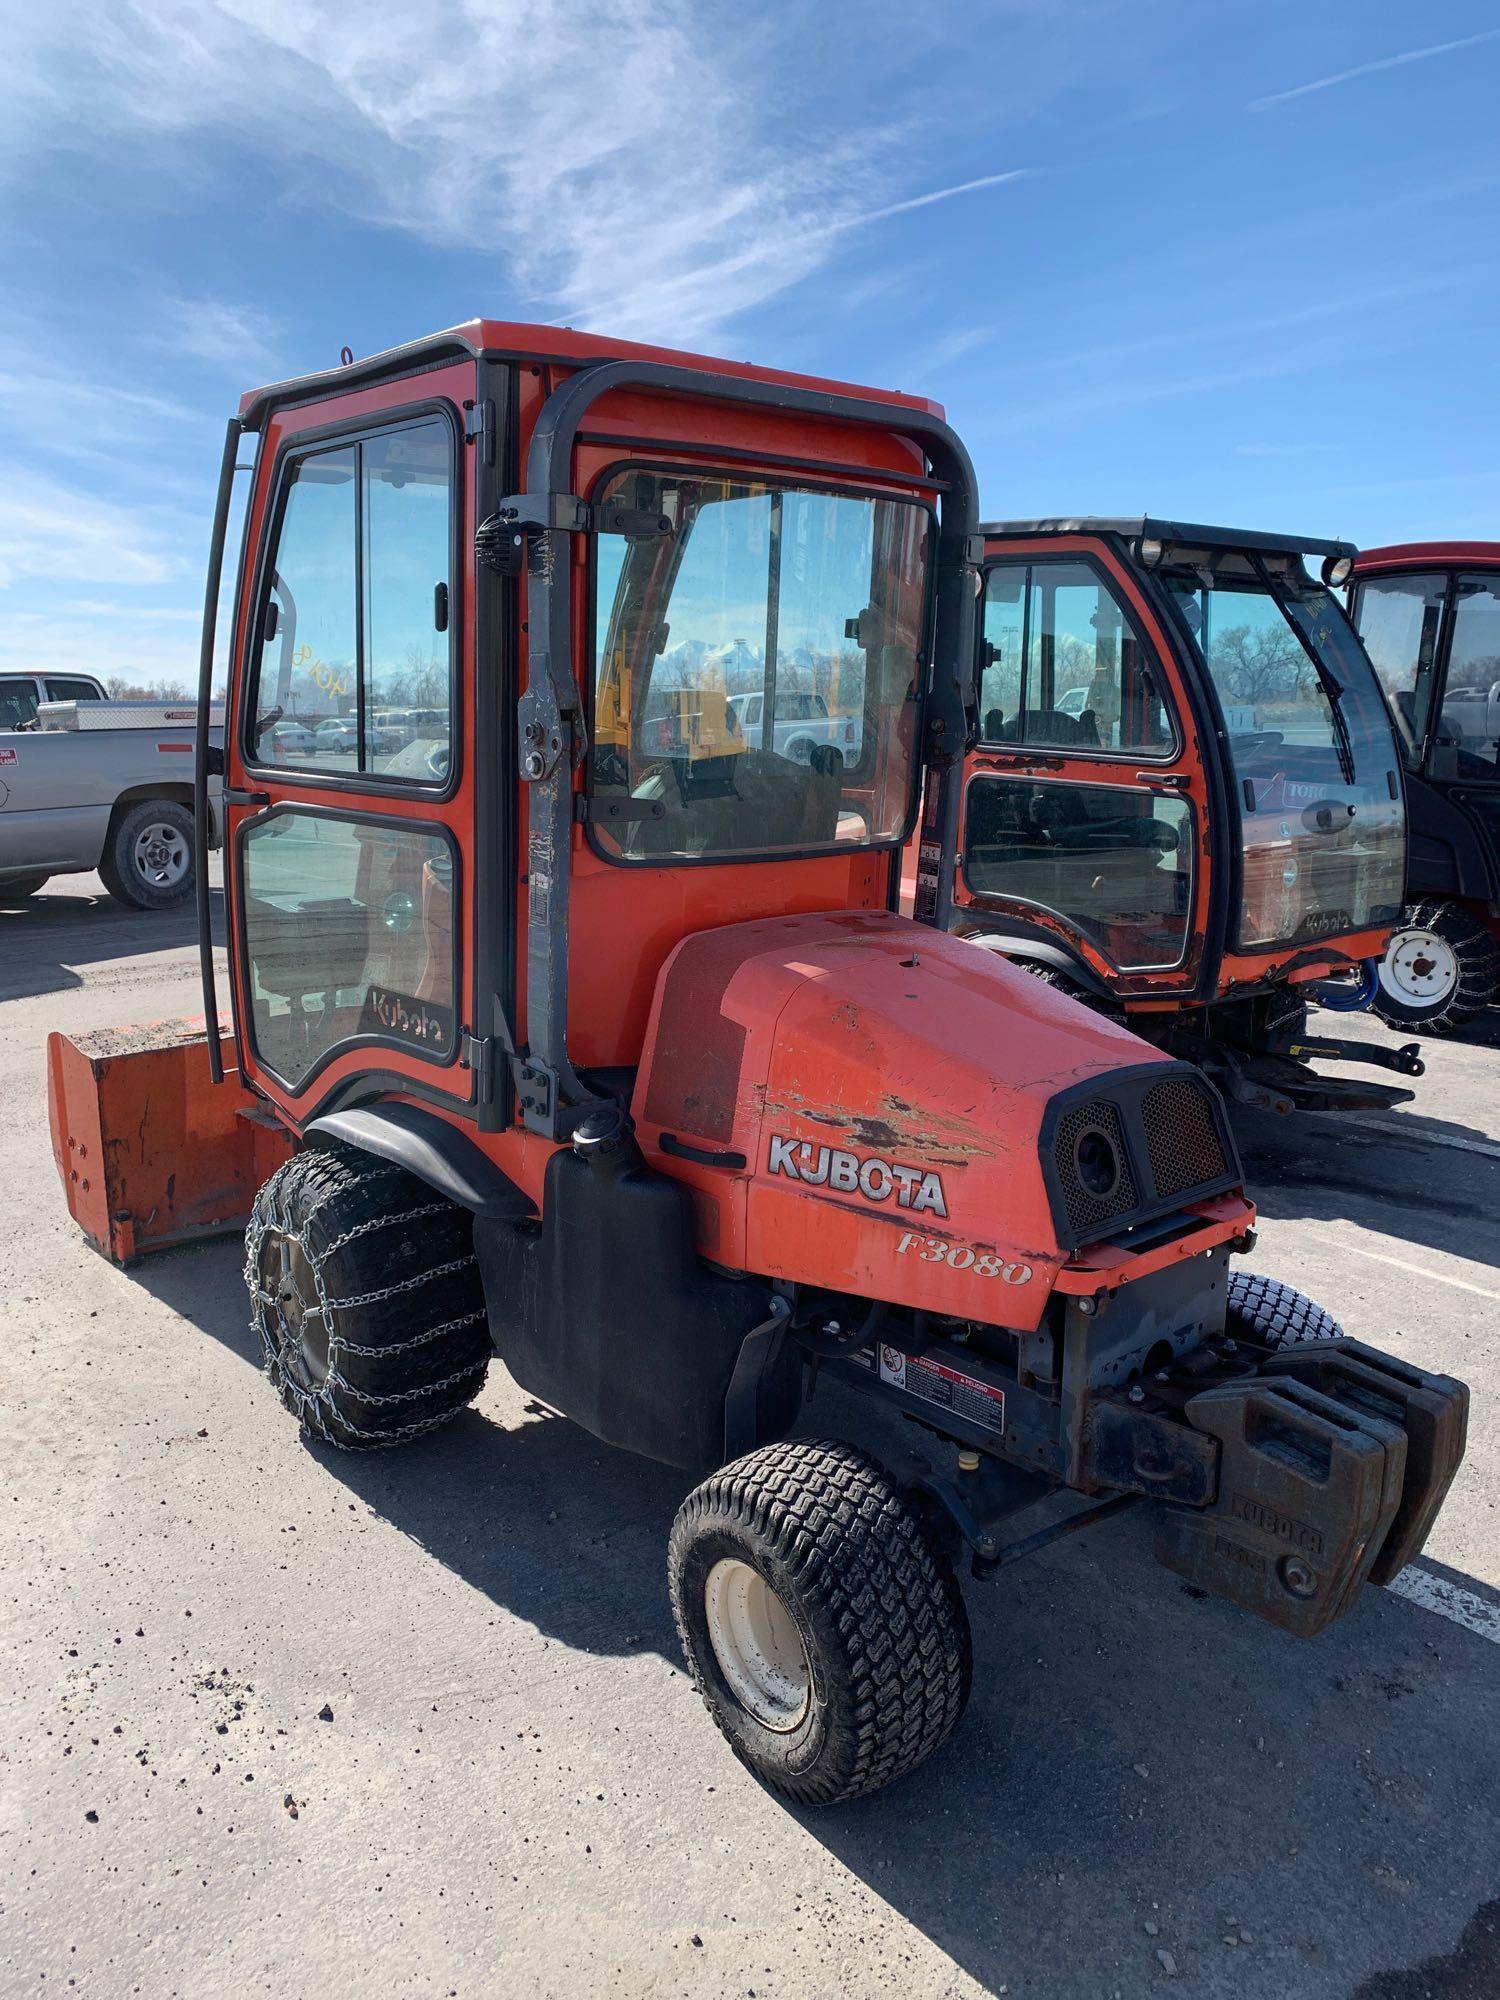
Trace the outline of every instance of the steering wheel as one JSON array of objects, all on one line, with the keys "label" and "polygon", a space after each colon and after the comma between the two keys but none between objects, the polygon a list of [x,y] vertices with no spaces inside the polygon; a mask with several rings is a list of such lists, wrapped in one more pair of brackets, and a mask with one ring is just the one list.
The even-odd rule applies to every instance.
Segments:
[{"label": "steering wheel", "polygon": [[429,770],[436,779],[446,779],[451,765],[451,747],[446,741],[434,744],[427,754],[426,761]]}]

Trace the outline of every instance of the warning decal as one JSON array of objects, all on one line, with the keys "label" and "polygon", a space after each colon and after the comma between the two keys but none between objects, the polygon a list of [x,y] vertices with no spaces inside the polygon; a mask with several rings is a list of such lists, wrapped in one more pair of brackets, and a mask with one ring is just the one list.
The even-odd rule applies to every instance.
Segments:
[{"label": "warning decal", "polygon": [[884,1344],[879,1349],[879,1372],[881,1380],[982,1427],[1003,1434],[1005,1417],[1004,1392],[925,1357],[911,1356]]},{"label": "warning decal", "polygon": [[17,751],[12,747],[0,748],[0,766],[16,765],[18,761]]}]

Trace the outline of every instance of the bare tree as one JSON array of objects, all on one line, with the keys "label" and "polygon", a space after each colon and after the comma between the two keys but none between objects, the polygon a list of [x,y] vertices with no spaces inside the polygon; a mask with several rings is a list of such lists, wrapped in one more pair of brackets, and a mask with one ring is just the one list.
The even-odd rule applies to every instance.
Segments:
[{"label": "bare tree", "polygon": [[1216,632],[1213,639],[1213,672],[1223,688],[1251,706],[1276,697],[1297,697],[1311,668],[1306,653],[1289,629],[1243,625]]}]

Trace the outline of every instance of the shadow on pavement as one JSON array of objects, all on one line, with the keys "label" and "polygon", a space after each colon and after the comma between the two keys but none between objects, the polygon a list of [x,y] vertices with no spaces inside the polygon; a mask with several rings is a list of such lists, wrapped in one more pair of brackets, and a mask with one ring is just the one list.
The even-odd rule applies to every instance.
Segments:
[{"label": "shadow on pavement", "polygon": [[[18,907],[0,907],[0,1001],[20,999],[80,987],[79,969],[165,950],[197,947],[196,909],[192,897],[164,912],[130,910],[102,891],[87,894],[74,887],[63,893],[48,887]],[[223,891],[214,886],[210,893],[215,942],[223,943]],[[134,964],[120,973],[121,985],[138,987],[142,968]]]},{"label": "shadow on pavement", "polygon": [[[823,1813],[786,1809],[805,1831],[991,1991],[1063,1996],[1156,1993],[1172,1967],[1194,1990],[1280,2000],[1287,1995],[1345,1995],[1363,1977],[1368,2000],[1490,1992],[1491,1988],[1412,1983],[1426,1962],[1488,1965],[1500,1790],[1500,1681],[1491,1644],[1388,1592],[1369,1590],[1351,1617],[1318,1640],[1303,1644],[1177,1582],[1151,1560],[1151,1524],[1142,1512],[1102,1524],[985,1583],[965,1584],[977,1651],[974,1699],[953,1740],[890,1793]],[[309,1446],[348,1490],[495,1604],[569,1646],[609,1659],[649,1649],[681,1664],[667,1604],[663,1551],[685,1476],[603,1446],[532,1404],[512,1428],[475,1409],[402,1451],[361,1456]],[[254,1366],[260,1360],[243,1305],[235,1242],[158,1257],[137,1275],[145,1287]],[[864,1406],[822,1391],[801,1427],[805,1432],[862,1435],[901,1474],[921,1452],[923,1434],[893,1420],[873,1439]],[[248,1385],[244,1422],[289,1424],[264,1382]]]},{"label": "shadow on pavement", "polygon": [[1251,1195],[1261,1213],[1272,1219],[1348,1220],[1390,1237],[1500,1268],[1500,1146],[1484,1131],[1403,1108],[1366,1127],[1355,1117],[1275,1117],[1236,1106],[1230,1110]]}]

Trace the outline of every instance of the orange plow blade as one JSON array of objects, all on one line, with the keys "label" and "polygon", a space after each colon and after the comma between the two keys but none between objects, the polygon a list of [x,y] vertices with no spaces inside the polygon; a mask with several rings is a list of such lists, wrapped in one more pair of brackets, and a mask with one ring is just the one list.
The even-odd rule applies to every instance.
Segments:
[{"label": "orange plow blade", "polygon": [[233,1062],[233,1044],[221,1038],[225,1081],[215,1086],[210,1078],[206,1026],[201,1018],[70,1036],[54,1031],[47,1042],[49,1112],[53,1149],[70,1212],[93,1246],[122,1267],[148,1253],[244,1226],[258,1187],[293,1150],[294,1141],[242,1082]]}]

